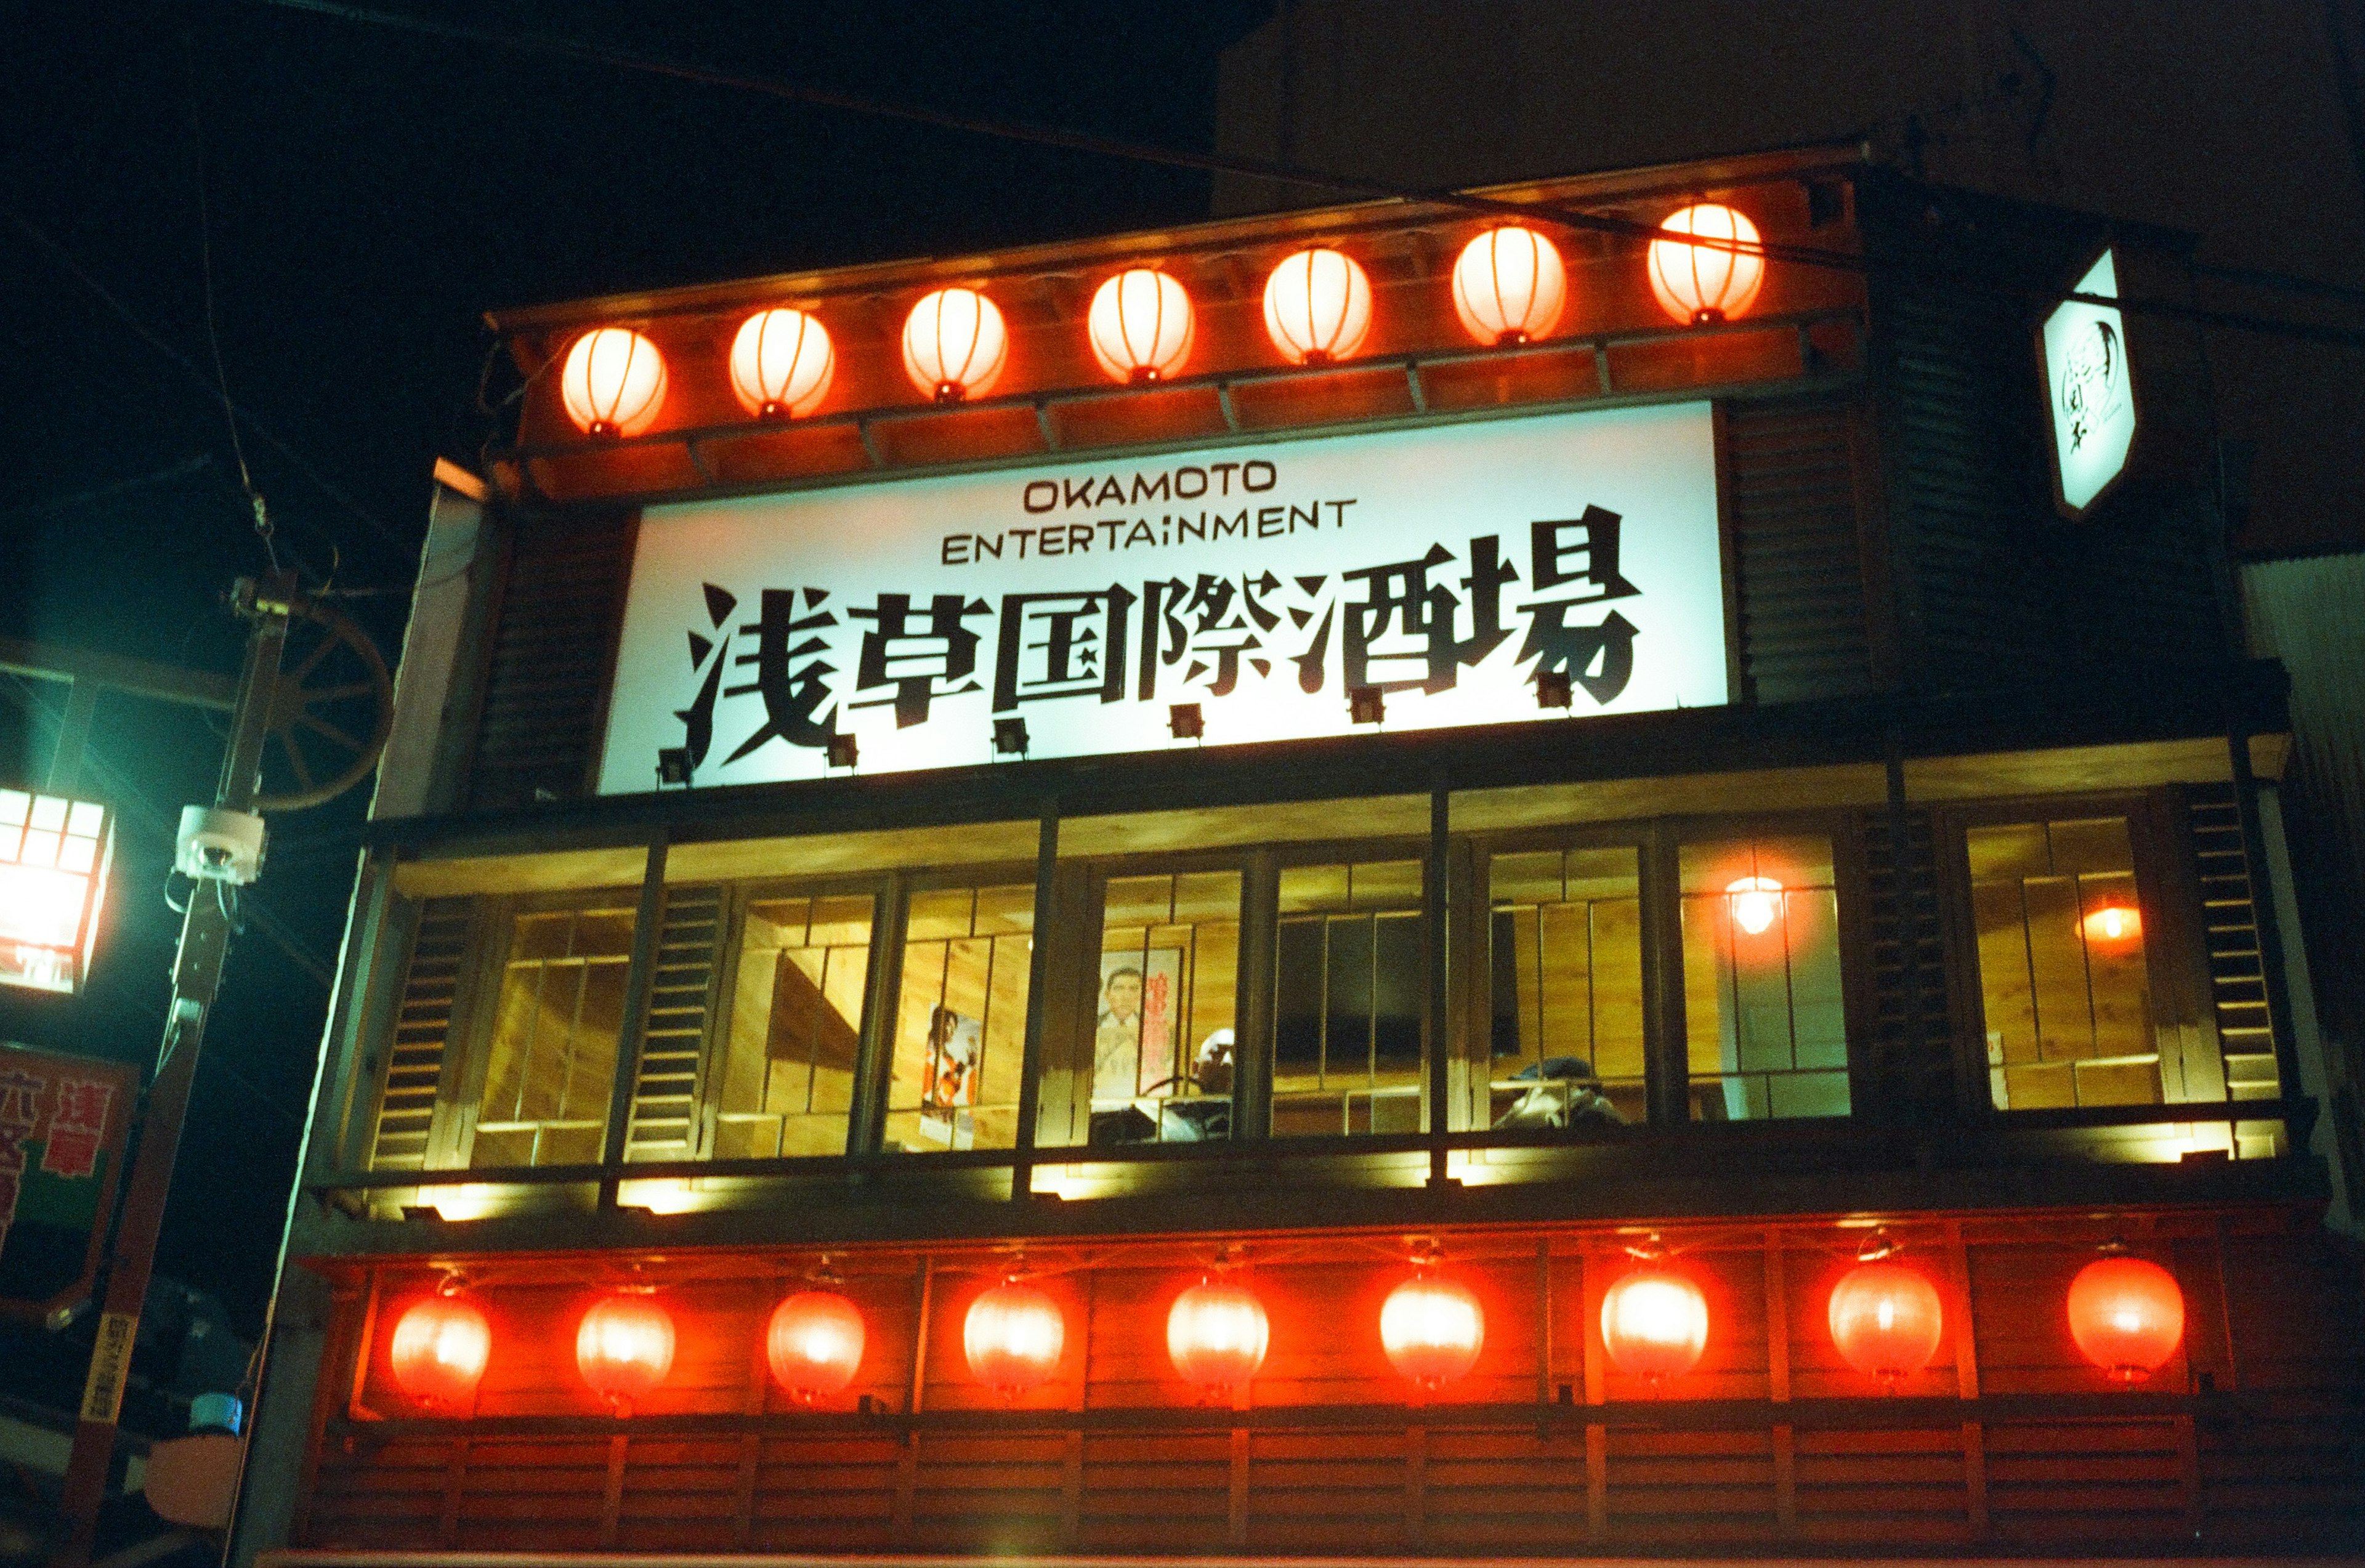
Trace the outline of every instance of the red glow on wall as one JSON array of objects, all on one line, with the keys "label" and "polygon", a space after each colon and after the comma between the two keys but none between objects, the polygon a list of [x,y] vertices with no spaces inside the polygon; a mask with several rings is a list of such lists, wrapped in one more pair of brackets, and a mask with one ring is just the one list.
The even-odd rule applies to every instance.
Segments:
[{"label": "red glow on wall", "polygon": [[576,1350],[577,1367],[586,1383],[622,1412],[663,1383],[672,1365],[676,1349],[676,1330],[669,1313],[651,1296],[638,1293],[611,1294],[596,1303],[585,1315],[578,1328]]},{"label": "red glow on wall", "polygon": [[858,1372],[866,1342],[865,1323],[857,1307],[843,1296],[829,1292],[807,1291],[790,1294],[776,1306],[768,1323],[765,1351],[770,1372],[784,1391],[803,1403],[842,1393]]},{"label": "red glow on wall", "polygon": [[1943,1307],[1938,1292],[1924,1275],[1914,1270],[1886,1261],[1869,1261],[1850,1270],[1835,1285],[1829,1303],[1828,1318],[1833,1343],[1851,1368],[1893,1385],[1898,1380],[1926,1366],[1936,1350],[1943,1334]]},{"label": "red glow on wall", "polygon": [[1457,1281],[1425,1273],[1399,1284],[1384,1304],[1380,1325],[1384,1350],[1398,1373],[1424,1389],[1434,1390],[1463,1376],[1474,1365],[1485,1342],[1485,1312],[1475,1294]]},{"label": "red glow on wall", "polygon": [[470,1302],[453,1295],[436,1295],[416,1303],[405,1312],[397,1326],[390,1345],[391,1368],[398,1386],[406,1394],[432,1406],[460,1406],[469,1402],[488,1363],[490,1331],[486,1315]]},{"label": "red glow on wall", "polygon": [[1064,1346],[1064,1316],[1057,1302],[1042,1290],[1013,1280],[987,1290],[972,1302],[964,1323],[964,1350],[971,1372],[981,1383],[1008,1397],[1040,1385],[1056,1372]]},{"label": "red glow on wall", "polygon": [[1709,1316],[1705,1297],[1696,1282],[1672,1271],[1646,1267],[1626,1274],[1611,1286],[1602,1301],[1601,1327],[1604,1345],[1612,1361],[1624,1372],[1654,1383],[1687,1372],[1701,1359],[1707,1340]]},{"label": "red glow on wall", "polygon": [[2072,1282],[2066,1301],[2073,1340],[2090,1362],[2119,1381],[2132,1383],[2146,1377],[2173,1357],[2180,1343],[2184,1322],[2184,1305],[2180,1288],[2168,1270],[2147,1260],[2127,1256],[2110,1256],[2088,1264]]}]

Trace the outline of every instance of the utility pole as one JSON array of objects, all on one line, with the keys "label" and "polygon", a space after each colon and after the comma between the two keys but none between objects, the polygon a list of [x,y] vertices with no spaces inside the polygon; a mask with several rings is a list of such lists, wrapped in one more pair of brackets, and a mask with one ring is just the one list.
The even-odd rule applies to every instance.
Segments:
[{"label": "utility pole", "polygon": [[[147,1092],[135,1155],[114,1246],[99,1326],[60,1504],[66,1529],[50,1559],[51,1568],[82,1568],[89,1560],[110,1471],[123,1394],[207,1024],[217,994],[232,930],[232,892],[220,881],[201,880],[192,885],[173,974],[173,991],[154,1078]],[[215,804],[231,812],[252,812],[260,790],[263,743],[271,731],[283,654],[297,589],[293,574],[278,574],[261,583],[241,578],[233,589],[233,608],[251,623],[249,638]]]}]

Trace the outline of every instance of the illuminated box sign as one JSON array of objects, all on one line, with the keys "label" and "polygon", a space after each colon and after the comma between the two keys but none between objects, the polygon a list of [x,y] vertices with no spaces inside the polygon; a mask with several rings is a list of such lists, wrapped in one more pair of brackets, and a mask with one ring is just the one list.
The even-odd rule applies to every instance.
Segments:
[{"label": "illuminated box sign", "polygon": [[[2049,315],[2040,331],[2053,432],[2057,499],[2063,513],[2074,519],[2089,509],[2124,472],[2135,430],[2136,416],[2122,312],[2116,308],[2068,299]],[[2114,254],[2107,249],[2070,292],[2110,298],[2117,297]]]},{"label": "illuminated box sign", "polygon": [[1234,446],[1194,453],[649,508],[639,532],[602,762],[602,794],[655,789],[661,753],[674,750],[700,788],[822,778],[833,736],[854,735],[864,772],[914,770],[989,761],[995,721],[1023,720],[1032,757],[1067,757],[1166,748],[1172,704],[1199,704],[1208,745],[1351,734],[1350,689],[1378,689],[1389,731],[1564,718],[1538,705],[1538,672],[1567,676],[1576,715],[1722,704],[1729,695],[1710,408],[1695,403]]},{"label": "illuminated box sign", "polygon": [[104,902],[114,827],[105,806],[95,802],[20,790],[0,788],[0,984],[73,994],[83,985]]}]

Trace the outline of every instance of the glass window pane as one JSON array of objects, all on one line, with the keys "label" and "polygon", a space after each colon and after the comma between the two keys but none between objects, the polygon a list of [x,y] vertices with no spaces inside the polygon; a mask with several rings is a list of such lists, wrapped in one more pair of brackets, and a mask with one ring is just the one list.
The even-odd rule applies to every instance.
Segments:
[{"label": "glass window pane", "polygon": [[730,1028],[722,1047],[712,1154],[724,1159],[845,1153],[869,950],[872,900],[858,896],[814,900],[802,898],[759,900],[749,905],[735,969]]},{"label": "glass window pane", "polygon": [[1487,866],[1496,946],[1493,958],[1496,1027],[1490,1082],[1491,1125],[1516,1129],[1639,1122],[1648,1115],[1641,1008],[1642,971],[1638,850],[1629,846],[1496,856]]},{"label": "glass window pane", "polygon": [[1679,852],[1687,1043],[1691,1116],[1698,1121],[1848,1114],[1847,1042],[1831,841],[1823,837],[1782,836],[1685,845]]},{"label": "glass window pane", "polygon": [[891,1064],[886,1133],[887,1148],[909,1150],[1014,1147],[1028,998],[1033,897],[1032,884],[1008,884],[961,890],[940,890],[911,894]]},{"label": "glass window pane", "polygon": [[1088,1090],[1090,1104],[1086,1136],[1093,1145],[1204,1141],[1230,1136],[1242,875],[1235,870],[1185,875],[1112,879],[1107,884]]},{"label": "glass window pane", "polygon": [[497,1000],[468,1160],[475,1167],[591,1163],[601,1158],[621,1034],[634,912],[628,906],[526,913],[514,918]]},{"label": "glass window pane", "polygon": [[2149,1001],[2146,961],[2127,819],[2113,817],[1973,826],[1966,834],[1991,1096],[1998,1108],[2023,1109],[2160,1103],[2165,1092]]},{"label": "glass window pane", "polygon": [[1276,966],[1272,1131],[1276,1137],[1418,1132],[1423,1126],[1426,980],[1422,917],[1422,863],[1418,859],[1285,868],[1281,875],[1282,912]]}]

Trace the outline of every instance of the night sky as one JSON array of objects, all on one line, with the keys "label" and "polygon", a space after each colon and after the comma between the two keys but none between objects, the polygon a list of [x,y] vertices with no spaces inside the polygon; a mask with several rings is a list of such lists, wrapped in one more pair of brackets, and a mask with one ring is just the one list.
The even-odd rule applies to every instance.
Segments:
[{"label": "night sky", "polygon": [[[55,3],[0,4],[0,345],[15,396],[0,481],[0,632],[233,674],[243,633],[218,606],[230,577],[265,569],[220,406],[181,363],[210,373],[200,248],[200,146],[221,361],[283,551],[358,596],[339,601],[396,654],[436,454],[471,464],[488,430],[475,406],[490,307],[1187,222],[1208,213],[1205,177],[993,142],[241,4]],[[1255,0],[1182,6],[945,3],[472,6],[401,1],[409,12],[528,29],[821,86],[1185,147],[1212,146],[1217,54],[1272,9]],[[366,791],[280,818],[208,1037],[158,1271],[222,1296],[243,1334],[259,1329],[310,1084]],[[0,992],[0,1038],[152,1063],[178,922],[163,902],[177,808],[212,798],[219,720],[113,696],[102,701],[83,786],[123,812],[107,923],[89,993],[71,1000]],[[0,778],[39,781],[62,688],[0,676]]]}]

